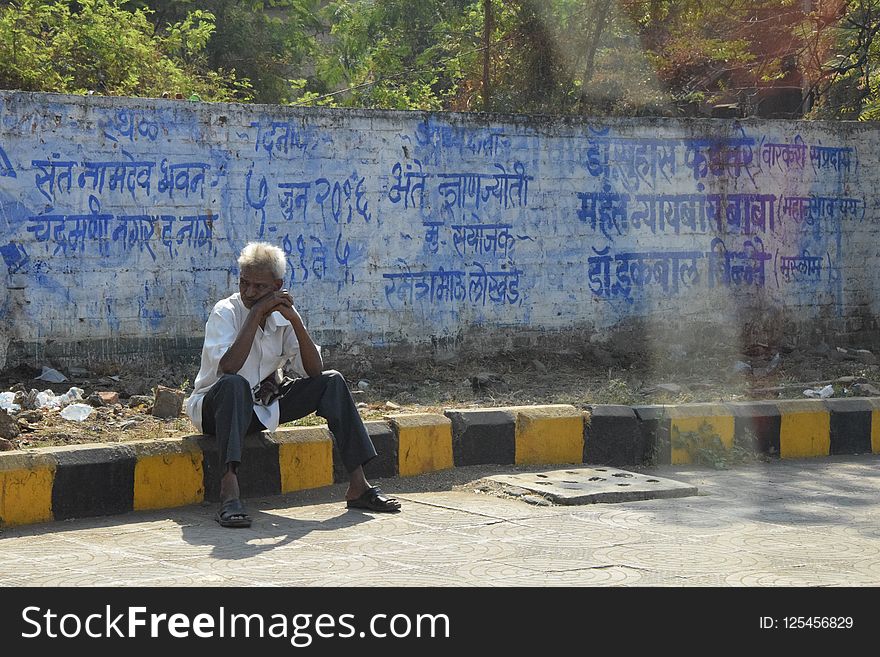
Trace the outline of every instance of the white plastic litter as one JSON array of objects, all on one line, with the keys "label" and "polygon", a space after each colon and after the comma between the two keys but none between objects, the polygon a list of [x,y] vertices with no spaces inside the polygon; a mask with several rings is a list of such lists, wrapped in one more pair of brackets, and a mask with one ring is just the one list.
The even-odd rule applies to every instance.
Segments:
[{"label": "white plastic litter", "polygon": [[42,366],[42,373],[34,379],[42,380],[53,383],[58,383],[67,381],[67,378],[60,372],[52,368],[46,366]]},{"label": "white plastic litter", "polygon": [[21,407],[17,404],[14,403],[15,392],[4,392],[0,394],[0,407],[7,411],[15,412],[19,411]]},{"label": "white plastic litter", "polygon": [[88,404],[74,403],[66,406],[60,413],[60,414],[64,419],[81,422],[88,418],[94,410],[94,408]]},{"label": "white plastic litter", "polygon": [[829,384],[824,387],[820,389],[808,389],[803,391],[803,394],[808,397],[815,398],[828,398],[833,396],[834,392],[833,386]]},{"label": "white plastic litter", "polygon": [[48,389],[37,393],[35,400],[35,405],[37,409],[52,408],[60,408],[69,404],[83,399],[84,390],[77,387],[71,387],[67,392],[61,395],[55,395],[53,391]]}]

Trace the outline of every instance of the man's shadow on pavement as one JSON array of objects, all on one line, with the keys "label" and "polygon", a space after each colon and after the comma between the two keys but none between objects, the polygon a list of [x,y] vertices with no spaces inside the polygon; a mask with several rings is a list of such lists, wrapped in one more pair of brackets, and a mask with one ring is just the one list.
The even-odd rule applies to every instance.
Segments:
[{"label": "man's shadow on pavement", "polygon": [[[228,560],[247,559],[294,543],[314,532],[332,532],[355,526],[374,519],[371,515],[355,510],[341,509],[338,515],[322,520],[290,518],[264,510],[255,509],[249,504],[248,513],[252,519],[252,527],[244,528],[223,527],[214,520],[215,509],[213,504],[201,506],[203,521],[194,521],[190,518],[174,518],[181,527],[181,539],[192,545],[205,545],[212,546],[211,558]],[[285,508],[283,501],[278,508]]]},{"label": "man's shadow on pavement", "polygon": [[[203,464],[204,497],[206,504],[202,506],[204,522],[189,522],[183,518],[175,520],[182,526],[182,538],[192,545],[210,545],[214,547],[211,557],[230,560],[249,558],[292,543],[315,531],[335,531],[356,525],[373,519],[371,515],[354,510],[345,509],[342,499],[346,485],[340,457],[334,456],[333,484],[319,489],[307,489],[278,495],[277,491],[281,488],[278,444],[263,431],[246,435],[243,447],[245,455],[239,468],[239,483],[244,504],[253,524],[248,528],[221,527],[214,519],[214,514],[219,507],[221,468],[216,439],[212,436],[199,436],[195,441],[204,455]],[[271,497],[270,504],[278,508],[324,503],[339,503],[342,509],[339,515],[320,521],[288,518],[258,509],[258,505],[266,506]],[[339,450],[334,444],[334,450],[337,455]]]}]

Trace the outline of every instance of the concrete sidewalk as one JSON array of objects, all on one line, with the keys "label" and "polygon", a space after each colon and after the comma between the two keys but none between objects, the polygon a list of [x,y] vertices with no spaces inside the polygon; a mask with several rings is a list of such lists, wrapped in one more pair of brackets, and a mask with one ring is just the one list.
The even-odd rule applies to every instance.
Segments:
[{"label": "concrete sidewalk", "polygon": [[806,459],[779,459],[721,471],[687,464],[660,466],[638,470],[697,486],[698,496],[576,506],[538,506],[457,487],[485,476],[522,470],[516,466],[464,466],[438,473],[378,480],[383,489],[403,499],[404,512],[391,515],[346,510],[342,501],[344,483],[290,493],[245,499],[255,523],[248,529],[223,529],[213,519],[214,503],[193,504],[171,509],[130,512],[112,516],[40,523],[0,530],[0,586],[235,587],[421,587],[618,586],[685,587],[880,586],[880,454]]}]

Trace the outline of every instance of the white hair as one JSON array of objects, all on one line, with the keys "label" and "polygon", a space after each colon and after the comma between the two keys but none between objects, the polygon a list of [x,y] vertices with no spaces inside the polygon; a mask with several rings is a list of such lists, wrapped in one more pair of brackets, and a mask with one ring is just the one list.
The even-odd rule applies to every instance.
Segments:
[{"label": "white hair", "polygon": [[283,279],[285,274],[287,265],[285,255],[281,248],[266,242],[249,242],[242,250],[237,261],[240,269],[264,269],[270,271],[276,279]]}]

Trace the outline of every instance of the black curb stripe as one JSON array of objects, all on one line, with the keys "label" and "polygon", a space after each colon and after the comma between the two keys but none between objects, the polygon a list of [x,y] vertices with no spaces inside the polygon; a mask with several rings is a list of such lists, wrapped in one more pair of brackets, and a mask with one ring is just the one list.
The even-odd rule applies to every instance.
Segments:
[{"label": "black curb stripe", "polygon": [[443,414],[451,420],[453,460],[454,466],[464,466],[486,464],[515,464],[516,446],[516,417],[512,412],[499,409],[493,410],[448,410]]},{"label": "black curb stripe", "polygon": [[335,440],[332,440],[332,475],[333,483],[341,483],[349,481],[349,475],[342,461],[342,457]]},{"label": "black curb stripe", "polygon": [[[279,445],[270,439],[262,432],[246,435],[243,447],[242,462],[239,468],[239,481],[242,497],[256,497],[278,495],[281,490],[281,478],[279,456]],[[220,500],[220,486],[221,470],[217,440],[214,436],[200,436],[197,442],[203,453],[203,465],[205,501],[216,502]]]},{"label": "black curb stripe", "polygon": [[872,452],[871,431],[873,406],[868,400],[860,399],[827,399],[825,404],[830,413],[830,455],[863,454]]},{"label": "black curb stripe", "polygon": [[[399,473],[399,442],[397,433],[393,431],[388,422],[382,421],[365,421],[364,424],[378,455],[364,465],[364,473],[367,479],[386,478],[396,477]],[[333,483],[343,483],[349,481],[349,473],[342,460],[341,454],[334,438],[333,441]]]},{"label": "black curb stripe", "polygon": [[771,402],[739,403],[734,402],[726,404],[734,418],[734,443],[745,447],[772,458],[780,458],[780,440],[781,414],[777,406]]},{"label": "black curb stripe", "polygon": [[646,449],[647,437],[640,429],[639,419],[632,407],[620,405],[597,405],[591,407],[589,419],[584,423],[584,441],[583,462],[587,463],[614,466],[630,465],[644,463],[649,452]]},{"label": "black curb stripe", "polygon": [[132,449],[124,446],[101,447],[61,450],[56,453],[57,464],[52,491],[52,512],[55,520],[120,514],[133,511],[135,455]]},{"label": "black curb stripe", "polygon": [[642,438],[647,461],[656,465],[670,465],[672,457],[670,429],[671,425],[668,408],[661,405],[639,405],[631,407],[639,421],[639,427]]},{"label": "black curb stripe", "polygon": [[370,436],[378,455],[364,466],[365,475],[369,478],[388,478],[398,476],[399,456],[399,444],[397,435],[388,423],[383,421],[370,421],[364,423]]}]

